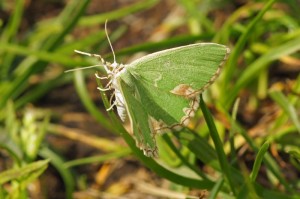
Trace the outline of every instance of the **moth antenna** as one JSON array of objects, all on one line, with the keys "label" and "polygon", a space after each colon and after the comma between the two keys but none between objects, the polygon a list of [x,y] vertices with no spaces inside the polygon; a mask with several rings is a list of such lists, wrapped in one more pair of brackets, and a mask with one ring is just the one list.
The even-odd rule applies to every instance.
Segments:
[{"label": "moth antenna", "polygon": [[76,51],[76,53],[88,56],[92,56],[91,57],[93,56],[98,57],[102,57],[99,55],[93,54],[81,51],[77,50],[74,50],[75,53]]},{"label": "moth antenna", "polygon": [[108,35],[107,28],[107,21],[106,19],[105,26],[105,30],[106,36],[108,40],[110,47],[111,48],[114,60],[114,63],[116,63],[116,59],[113,47],[112,46],[111,42]]},{"label": "moth antenna", "polygon": [[80,70],[83,70],[97,67],[101,66],[103,65],[94,65],[90,66],[84,67],[79,68],[71,69],[64,71],[65,73],[72,72]]}]

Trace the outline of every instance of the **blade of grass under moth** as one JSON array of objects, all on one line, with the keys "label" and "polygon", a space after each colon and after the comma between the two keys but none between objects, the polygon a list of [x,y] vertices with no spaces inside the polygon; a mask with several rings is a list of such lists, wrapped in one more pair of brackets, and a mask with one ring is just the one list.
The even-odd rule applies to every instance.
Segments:
[{"label": "blade of grass under moth", "polygon": [[[177,136],[179,141],[185,146],[200,160],[205,164],[208,165],[218,172],[222,172],[222,169],[219,163],[218,158],[218,157],[215,150],[209,143],[206,138],[204,138],[200,136],[195,132],[187,128],[183,131],[180,131]],[[235,170],[232,166],[231,169],[232,178],[233,178],[235,182],[242,182],[243,180],[242,176],[236,168]]]},{"label": "blade of grass under moth", "polygon": [[[218,172],[219,172],[223,173],[219,163],[218,157],[216,152],[214,148],[210,145],[208,140],[207,139],[200,136],[195,132],[192,131],[186,128],[184,131],[180,131],[178,134],[178,140],[185,146],[200,160],[205,164],[208,165]],[[230,167],[233,181],[237,183],[241,183],[243,182],[243,178],[238,169],[236,169],[232,167]]]},{"label": "blade of grass under moth", "polygon": [[[177,156],[181,161],[182,163],[183,164],[189,168],[193,171],[199,176],[204,179],[209,180],[207,176],[197,167],[195,165],[191,164],[187,158],[188,157],[184,157],[176,147],[171,140],[169,136],[164,136],[164,139],[169,146],[172,150]],[[179,138],[178,136],[175,137]]]},{"label": "blade of grass under moth", "polygon": [[177,136],[179,141],[184,145],[188,147],[191,152],[200,160],[206,164],[207,164],[213,168],[218,171],[220,171],[220,166],[217,159],[218,159],[217,155],[215,151],[212,146],[208,143],[206,139],[194,133],[187,130],[185,131],[180,131]]},{"label": "blade of grass under moth", "polygon": [[[221,168],[219,163],[218,156],[215,149],[210,145],[208,140],[207,139],[202,137],[195,132],[191,131],[191,130],[187,128],[183,131],[178,132],[178,140],[185,146],[200,160],[205,164],[208,165],[218,172],[222,172],[222,168]],[[236,168],[230,167],[231,171],[232,177],[234,180],[233,181],[238,183],[243,182],[243,180],[242,176]]]},{"label": "blade of grass under moth", "polygon": [[182,165],[182,161],[177,157],[177,153],[179,153],[179,149],[176,147],[175,146],[168,134],[164,134],[161,136],[157,136],[156,139],[156,143],[159,149],[159,158],[163,160],[164,163],[171,167],[175,167],[174,168],[178,167]]},{"label": "blade of grass under moth", "polygon": [[235,185],[232,177],[229,164],[223,148],[223,145],[219,136],[215,125],[211,114],[205,104],[203,100],[202,95],[200,95],[200,106],[207,125],[209,129],[211,137],[214,143],[215,147],[219,160],[220,165],[223,172],[227,179],[233,195],[236,195]]}]

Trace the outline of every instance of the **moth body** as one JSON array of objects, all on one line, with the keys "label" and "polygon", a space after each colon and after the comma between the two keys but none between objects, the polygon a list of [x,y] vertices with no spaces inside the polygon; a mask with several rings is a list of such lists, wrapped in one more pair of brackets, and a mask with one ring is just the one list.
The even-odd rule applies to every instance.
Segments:
[{"label": "moth body", "polygon": [[120,90],[120,87],[117,80],[122,73],[126,72],[126,70],[125,65],[114,63],[112,64],[111,65],[112,69],[111,71],[107,71],[109,75],[110,73],[111,75],[111,88],[114,89],[115,100],[113,104],[114,105],[116,106],[118,115],[119,115],[120,119],[124,122],[126,118],[127,114],[126,106],[125,104],[126,102]]},{"label": "moth body", "polygon": [[114,102],[117,109],[117,112],[121,120],[124,122],[126,118],[127,114],[127,112],[125,104],[126,103],[124,98],[121,92],[119,91],[121,90],[115,89],[114,94],[115,92],[115,102]]}]

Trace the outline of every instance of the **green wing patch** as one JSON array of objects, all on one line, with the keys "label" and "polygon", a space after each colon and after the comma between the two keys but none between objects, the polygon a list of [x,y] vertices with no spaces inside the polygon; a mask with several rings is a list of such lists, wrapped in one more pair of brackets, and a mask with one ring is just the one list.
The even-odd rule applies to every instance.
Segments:
[{"label": "green wing patch", "polygon": [[157,122],[154,122],[153,127],[156,131],[161,132],[165,129],[174,128],[180,129],[180,125],[176,125],[179,123],[183,123],[185,121],[181,121],[189,108],[197,109],[198,105],[197,101],[199,100],[199,97],[188,98],[177,95],[163,89],[154,86],[148,82],[144,81],[140,81],[134,78],[135,90],[135,95],[140,101],[147,113],[153,117]]},{"label": "green wing patch", "polygon": [[145,81],[153,85],[158,88],[163,89],[169,92],[174,89],[179,85],[188,85],[197,93],[201,92],[219,75],[220,68],[226,60],[230,49],[222,45],[210,43],[197,43],[199,44],[194,44],[166,50],[147,55],[131,63],[127,69],[139,81]]}]

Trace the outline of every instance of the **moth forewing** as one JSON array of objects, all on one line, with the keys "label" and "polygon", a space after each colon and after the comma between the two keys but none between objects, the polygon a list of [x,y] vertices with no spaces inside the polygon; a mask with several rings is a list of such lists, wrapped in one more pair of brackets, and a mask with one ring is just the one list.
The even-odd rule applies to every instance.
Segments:
[{"label": "moth forewing", "polygon": [[202,92],[204,87],[214,81],[220,72],[220,68],[224,63],[229,53],[229,49],[225,46],[219,44],[209,43],[197,43],[161,51],[147,55],[131,63],[128,69],[134,76],[138,76],[145,81],[151,82],[155,87],[171,91],[181,84],[189,85],[194,91],[198,93]]},{"label": "moth forewing", "polygon": [[158,150],[156,144],[155,136],[156,134],[151,125],[150,117],[139,100],[136,96],[138,96],[134,92],[134,88],[130,87],[127,83],[130,83],[130,74],[125,74],[118,78],[118,82],[120,90],[124,97],[126,110],[128,111],[128,114],[134,139],[135,139],[137,147],[143,150],[145,156],[151,157],[158,157]]}]

